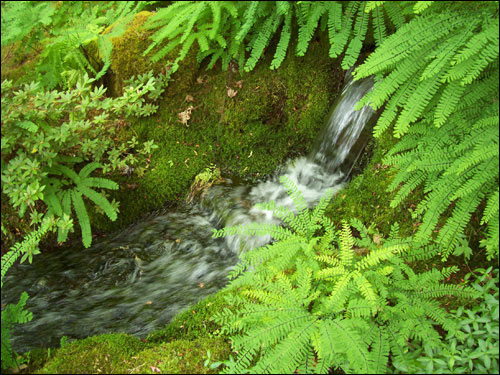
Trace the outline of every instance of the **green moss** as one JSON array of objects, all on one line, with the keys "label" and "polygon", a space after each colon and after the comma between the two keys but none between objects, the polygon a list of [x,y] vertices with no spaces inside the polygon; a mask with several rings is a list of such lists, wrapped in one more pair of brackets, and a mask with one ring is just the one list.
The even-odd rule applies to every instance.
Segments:
[{"label": "green moss", "polygon": [[[175,60],[178,50],[173,51],[160,61],[155,63],[150,60],[150,55],[144,57],[143,53],[152,41],[148,38],[153,34],[153,30],[147,30],[143,27],[147,20],[154,13],[146,11],[142,11],[137,14],[128,26],[126,31],[121,36],[112,38],[113,47],[112,56],[112,60],[109,73],[107,75],[107,85],[112,95],[120,95],[123,89],[124,81],[139,74],[143,74],[152,69],[157,73],[166,68],[167,62]],[[188,87],[191,83],[197,66],[195,54],[190,54],[184,61],[182,65],[174,76],[180,82],[179,86]]]},{"label": "green moss", "polygon": [[[220,327],[209,319],[217,312],[224,308],[229,307],[224,298],[228,291],[220,291],[200,301],[193,306],[180,313],[164,328],[153,332],[143,341],[125,334],[105,334],[75,341],[66,345],[57,351],[55,355],[36,373],[145,373],[158,372],[150,367],[161,369],[161,373],[216,373],[202,364],[207,357],[207,351],[211,350],[211,362],[228,359],[231,350],[229,342],[223,337],[215,337]],[[39,361],[41,366],[47,359],[45,354],[43,361]],[[30,369],[36,369],[36,365],[30,365]]]},{"label": "green moss", "polygon": [[45,366],[36,373],[86,373],[90,374],[103,373],[120,373],[129,366],[131,356],[139,352],[145,348],[145,344],[136,338],[125,334],[105,334],[71,342],[60,349],[53,358],[47,362]]},{"label": "green moss", "polygon": [[397,142],[388,131],[378,139],[372,139],[367,147],[373,149],[373,155],[362,173],[351,180],[345,189],[339,192],[328,207],[325,213],[338,223],[343,219],[358,218],[368,227],[373,227],[382,234],[388,235],[392,224],[397,221],[401,229],[401,235],[408,236],[415,232],[417,228],[411,217],[411,212],[416,206],[415,202],[421,201],[421,191],[415,192],[419,196],[411,195],[395,208],[390,208],[390,203],[395,196],[395,192],[388,192],[387,189],[396,173],[395,169],[383,164],[383,158],[387,151]]},{"label": "green moss", "polygon": [[227,360],[231,351],[230,344],[225,340],[218,338],[212,339],[206,338],[203,338],[190,341],[186,340],[178,340],[168,343],[164,343],[145,350],[132,357],[132,360],[126,370],[126,373],[155,373],[178,374],[202,374],[217,373],[217,370],[211,370],[208,366],[204,368],[204,362],[207,358],[207,351],[210,350],[211,356],[211,363],[222,360]]},{"label": "green moss", "polygon": [[[293,46],[279,70],[273,71],[269,69],[270,54],[252,72],[242,73],[232,68],[222,72],[219,67],[209,71],[193,69],[192,60],[196,51],[191,51],[187,58],[181,62],[179,70],[174,75],[156,115],[149,118],[133,120],[121,135],[124,139],[136,134],[140,142],[154,139],[159,148],[152,152],[150,169],[142,176],[112,176],[121,186],[121,190],[112,196],[120,202],[120,214],[117,222],[111,223],[98,217],[94,221],[97,229],[108,231],[122,227],[138,219],[140,215],[163,206],[167,202],[184,199],[196,175],[212,164],[220,168],[224,176],[233,175],[254,181],[272,173],[287,159],[309,151],[327,116],[330,106],[340,91],[344,73],[339,69],[338,61],[328,58],[328,43],[312,42],[308,53],[303,57],[295,57]],[[115,45],[113,54],[117,52],[116,69],[128,66],[123,59],[143,59],[139,53],[138,38],[125,35]],[[192,106],[192,110],[187,124],[180,123],[179,114]],[[227,96],[230,88],[235,95]],[[139,16],[136,25],[144,21]]]},{"label": "green moss", "polygon": [[1,80],[12,80],[16,85],[28,82],[35,79],[36,77],[34,66],[35,66],[40,55],[40,51],[35,48],[40,48],[40,46],[35,45],[32,50],[26,50],[24,45],[20,42],[18,42],[13,44],[1,47],[1,57],[2,61],[1,68]]},{"label": "green moss", "polygon": [[232,292],[222,290],[200,301],[195,305],[176,315],[172,321],[165,328],[154,331],[148,335],[146,339],[148,343],[158,343],[181,339],[186,340],[191,340],[199,338],[206,338],[211,337],[218,332],[220,326],[211,320],[212,316],[223,309],[230,307],[223,297]]}]

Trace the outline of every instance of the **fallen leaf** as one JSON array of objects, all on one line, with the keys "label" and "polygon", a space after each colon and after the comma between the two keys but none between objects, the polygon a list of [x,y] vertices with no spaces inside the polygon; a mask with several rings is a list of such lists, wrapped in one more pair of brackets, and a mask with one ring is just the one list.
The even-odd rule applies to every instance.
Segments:
[{"label": "fallen leaf", "polygon": [[238,82],[237,80],[234,84],[235,87],[242,88],[242,82],[244,81],[240,80]]},{"label": "fallen leaf", "polygon": [[186,95],[185,101],[188,102],[194,102],[194,100],[193,96],[192,96],[188,94],[189,95]]},{"label": "fallen leaf", "polygon": [[227,93],[228,97],[232,98],[236,96],[237,92],[238,91],[231,89],[233,88],[228,88]]},{"label": "fallen leaf", "polygon": [[378,245],[380,244],[381,240],[382,237],[380,235],[376,234],[373,237],[373,242]]},{"label": "fallen leaf", "polygon": [[185,111],[179,113],[178,116],[182,124],[188,126],[187,124],[191,117],[191,113],[194,107],[190,105]]},{"label": "fallen leaf", "polygon": [[198,84],[202,84],[203,83],[203,79],[200,75],[200,77],[198,77],[196,81],[197,81]]}]

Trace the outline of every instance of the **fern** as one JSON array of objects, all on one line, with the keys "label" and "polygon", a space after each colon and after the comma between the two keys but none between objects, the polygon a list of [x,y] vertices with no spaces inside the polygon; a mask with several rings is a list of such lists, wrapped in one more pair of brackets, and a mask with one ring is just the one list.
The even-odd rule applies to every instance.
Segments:
[{"label": "fern", "polygon": [[[222,331],[230,334],[233,347],[238,354],[236,361],[228,364],[222,373],[291,373],[300,369],[323,373],[332,368],[342,368],[344,372],[367,373],[385,373],[390,359],[404,362],[409,340],[433,345],[440,342],[439,333],[432,327],[438,324],[451,332],[455,332],[455,324],[434,299],[447,295],[474,297],[476,292],[469,288],[439,284],[457,267],[415,274],[405,263],[406,258],[423,258],[418,248],[408,246],[412,239],[399,239],[395,225],[390,240],[381,240],[379,245],[372,242],[365,227],[358,220],[352,223],[365,235],[360,239],[355,239],[348,224],[344,222],[341,231],[331,236],[331,222],[322,218],[323,207],[331,197],[330,193],[321,201],[320,208],[311,211],[303,207],[301,195],[291,180],[286,177],[281,180],[293,198],[297,213],[268,204],[288,225],[297,227],[298,231],[272,226],[266,234],[282,239],[264,247],[242,254],[240,264],[231,272],[229,289],[243,288],[242,296],[228,296],[228,301],[235,309],[225,309],[213,317],[222,327]],[[263,235],[266,227],[250,225],[230,228],[214,232],[215,237],[232,234],[255,234],[258,227]],[[354,245],[361,241],[368,247],[368,256],[359,256],[354,251]],[[326,247],[322,236],[330,239]],[[311,358],[318,359],[311,364]]]},{"label": "fern", "polygon": [[[152,42],[143,54],[146,55],[155,50],[152,60],[157,61],[176,48],[180,48],[176,61],[176,66],[186,55],[193,44],[198,41],[199,50],[197,58],[198,63],[210,56],[209,69],[221,58],[223,69],[227,69],[230,59],[237,60],[240,70],[252,71],[274,39],[277,42],[270,68],[275,69],[279,67],[286,56],[290,42],[293,37],[293,30],[297,30],[297,39],[296,54],[301,57],[305,54],[314,35],[319,27],[324,31],[328,28],[328,38],[331,45],[330,56],[335,58],[345,52],[341,67],[347,69],[354,65],[360,53],[364,41],[369,31],[369,20],[373,23],[372,32],[378,46],[386,39],[387,30],[401,27],[405,19],[403,15],[412,15],[411,11],[390,3],[374,6],[365,2],[351,1],[344,7],[345,2],[330,1],[304,2],[279,1],[267,2],[250,1],[245,2],[175,2],[169,6],[160,10],[147,21],[146,28],[157,30],[151,37]],[[388,18],[394,25],[389,24],[384,16],[384,11],[388,14]]]},{"label": "fern", "polygon": [[[498,3],[455,4],[446,8],[437,2],[418,2],[413,9],[421,15],[404,25],[385,41],[354,73],[357,79],[375,74],[385,77],[357,105],[369,104],[376,110],[386,104],[374,130],[375,137],[392,126],[394,135],[402,140],[388,153],[385,162],[399,168],[390,189],[398,191],[391,205],[395,207],[417,187],[422,186],[426,195],[417,207],[416,215],[423,218],[415,239],[424,245],[434,238],[442,249],[444,260],[452,253],[472,215],[483,202],[487,202],[481,221],[487,226],[486,233],[494,236],[497,231],[488,221],[499,216],[493,205],[498,196],[498,57]],[[489,257],[498,256],[498,244],[488,240],[483,241]],[[433,234],[439,222],[450,212],[449,206],[452,210],[436,238]]]},{"label": "fern", "polygon": [[1,316],[1,364],[2,369],[13,368],[18,368],[18,364],[15,358],[17,355],[12,349],[10,341],[10,332],[14,325],[15,324],[21,324],[26,323],[32,320],[33,314],[24,308],[29,297],[27,293],[23,292],[17,305],[9,304],[2,309]]},{"label": "fern", "polygon": [[30,254],[29,258],[31,263],[31,254],[35,254],[38,253],[38,244],[46,233],[51,230],[54,224],[51,218],[47,217],[42,223],[38,229],[31,232],[24,238],[22,242],[18,242],[11,247],[10,250],[3,255],[1,261],[1,287],[3,287],[3,278],[8,270],[22,254]]},{"label": "fern", "polygon": [[[124,27],[146,4],[142,2],[129,1],[125,2],[105,2],[93,4],[70,1],[61,3],[51,2],[27,2],[9,3],[2,7],[2,34],[6,34],[2,39],[2,46],[20,41],[27,41],[26,45],[33,49],[33,42],[37,41],[43,47],[35,70],[39,74],[42,85],[49,88],[65,86],[70,86],[86,73],[98,79],[104,75],[110,66],[112,47],[111,38],[118,36],[125,31]],[[111,32],[102,33],[104,29],[112,24]],[[96,46],[97,54],[91,54],[92,46]]]},{"label": "fern", "polygon": [[[9,304],[2,308],[1,319],[1,363],[2,369],[11,368],[17,368],[18,364],[15,358],[17,356],[12,349],[10,341],[10,332],[14,324],[22,324],[32,320],[32,313],[24,309],[26,303],[28,298],[28,294],[23,292],[17,305]],[[22,241],[15,244],[2,256],[1,263],[1,285],[2,289],[4,277],[9,269],[22,254],[21,262],[28,258],[31,264],[32,259],[32,255],[39,253],[38,245],[47,232],[52,229],[56,222],[52,217],[45,217],[39,228],[28,234]]]},{"label": "fern", "polygon": [[[50,177],[44,181],[47,193],[44,197],[44,201],[48,207],[48,214],[54,214],[58,216],[66,215],[71,217],[71,205],[73,206],[81,228],[82,236],[82,241],[85,247],[89,247],[92,242],[90,223],[85,205],[82,196],[87,197],[113,221],[117,220],[117,210],[107,199],[104,195],[91,188],[118,189],[118,185],[110,179],[90,177],[88,176],[97,168],[103,167],[100,163],[92,162],[83,167],[78,174],[71,169],[58,163],[48,170],[50,174],[63,175],[69,180],[64,182]],[[58,241],[64,242],[67,237],[67,230],[59,228]],[[63,184],[71,187],[63,190]]]}]

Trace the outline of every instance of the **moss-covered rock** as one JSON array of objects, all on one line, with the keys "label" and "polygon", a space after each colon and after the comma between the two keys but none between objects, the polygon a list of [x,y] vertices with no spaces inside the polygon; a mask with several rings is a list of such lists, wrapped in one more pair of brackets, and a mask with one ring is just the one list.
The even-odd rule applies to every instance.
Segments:
[{"label": "moss-covered rock", "polygon": [[[150,167],[143,176],[113,176],[122,188],[112,196],[121,202],[119,219],[114,224],[98,216],[94,221],[97,229],[106,230],[117,229],[138,219],[140,215],[163,206],[166,202],[184,199],[196,175],[212,164],[220,168],[224,176],[236,175],[254,181],[272,173],[288,158],[308,152],[325,121],[331,104],[340,92],[344,74],[337,61],[328,57],[328,43],[322,40],[313,41],[305,57],[296,57],[292,46],[280,69],[273,71],[268,68],[272,55],[267,56],[251,73],[241,73],[234,64],[226,71],[221,71],[220,65],[209,71],[193,69],[192,60],[196,51],[191,51],[187,58],[180,63],[180,67],[170,83],[165,97],[161,101],[157,114],[148,118],[133,120],[121,135],[124,139],[136,135],[141,143],[153,138],[159,147],[150,155]],[[123,44],[115,43],[114,53],[124,59],[126,55],[118,51],[137,51],[126,56],[133,60],[142,59],[137,39],[125,34],[121,40]],[[117,57],[114,62],[120,67],[128,65],[125,61],[118,62]],[[183,68],[190,72],[183,75]],[[128,40],[132,47],[127,47]]]},{"label": "moss-covered rock", "polygon": [[145,350],[131,357],[131,361],[124,373],[143,373],[184,374],[209,374],[217,373],[218,369],[210,369],[208,362],[206,368],[204,365],[205,360],[208,359],[207,352],[210,351],[210,355],[211,363],[228,359],[231,352],[230,344],[225,340],[218,338],[203,338],[190,341],[186,340],[178,340],[168,343],[160,344]]},{"label": "moss-covered rock", "polygon": [[[134,76],[145,73],[152,70],[156,73],[168,68],[168,62],[174,60],[179,50],[174,50],[163,59],[154,63],[150,59],[150,55],[144,57],[143,54],[151,42],[149,37],[153,34],[154,30],[145,30],[144,25],[153,12],[143,11],[138,13],[127,27],[126,31],[121,35],[117,37],[111,38],[113,45],[111,64],[107,77],[107,84],[109,92],[113,95],[121,95],[124,85],[124,81]],[[178,80],[177,89],[182,89],[182,87],[188,87],[192,82],[197,69],[196,54],[190,54],[183,62],[178,71],[173,76]]]},{"label": "moss-covered rock", "polygon": [[201,300],[196,304],[176,315],[172,321],[162,329],[155,330],[148,335],[146,339],[148,343],[157,343],[168,342],[181,339],[186,340],[191,340],[199,338],[209,338],[218,333],[220,326],[211,320],[214,314],[221,311],[225,308],[230,308],[229,304],[226,302],[225,297],[231,292],[223,290]]},{"label": "moss-covered rock", "polygon": [[[411,210],[415,208],[415,204],[411,202],[415,197],[405,199],[402,204],[395,208],[390,207],[391,200],[395,197],[396,193],[386,191],[397,170],[383,164],[383,157],[397,140],[387,131],[379,139],[372,139],[368,145],[370,159],[367,163],[362,173],[353,178],[345,188],[335,196],[326,210],[326,214],[340,226],[341,220],[348,220],[353,217],[360,220],[368,227],[372,227],[386,236],[390,233],[391,225],[398,221],[401,229],[401,235],[411,235],[416,229],[411,218]],[[421,196],[421,191],[418,191],[418,196]]]},{"label": "moss-covered rock", "polygon": [[46,374],[67,373],[74,374],[123,373],[123,370],[129,368],[131,362],[130,357],[146,348],[146,344],[134,337],[124,334],[105,334],[71,342],[59,349],[55,356],[46,363],[44,367],[37,372]]}]

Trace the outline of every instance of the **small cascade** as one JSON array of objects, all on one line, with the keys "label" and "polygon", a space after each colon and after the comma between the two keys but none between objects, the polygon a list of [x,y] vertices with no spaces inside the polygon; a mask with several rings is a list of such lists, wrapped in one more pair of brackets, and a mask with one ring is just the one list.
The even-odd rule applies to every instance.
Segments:
[{"label": "small cascade", "polygon": [[39,346],[57,346],[61,337],[80,338],[102,333],[121,332],[142,336],[168,323],[176,313],[223,287],[227,281],[226,276],[238,261],[238,254],[267,243],[271,238],[240,238],[235,236],[212,239],[212,229],[255,222],[277,222],[270,212],[255,208],[255,204],[272,200],[278,204],[292,207],[292,202],[279,182],[280,175],[287,175],[296,183],[310,206],[314,206],[327,189],[340,190],[362,148],[359,144],[359,135],[374,112],[366,107],[359,111],[354,111],[354,105],[373,87],[370,80],[355,82],[349,79],[339,99],[332,110],[329,120],[309,157],[300,157],[285,164],[268,180],[253,186],[234,185],[229,179],[226,183],[211,187],[200,202],[178,208],[169,212],[159,212],[101,241],[92,247],[81,251],[56,251],[38,255],[32,264],[19,264],[11,268],[5,277],[1,303],[16,303],[23,290],[30,295],[27,306],[34,316],[31,322],[16,327],[12,334],[12,343],[15,350],[23,352]]}]

